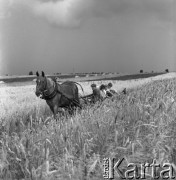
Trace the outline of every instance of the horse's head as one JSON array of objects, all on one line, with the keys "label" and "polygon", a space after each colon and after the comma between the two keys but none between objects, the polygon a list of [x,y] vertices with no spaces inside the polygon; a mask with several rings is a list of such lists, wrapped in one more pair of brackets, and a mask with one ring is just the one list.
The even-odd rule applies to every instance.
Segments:
[{"label": "horse's head", "polygon": [[37,77],[36,82],[36,92],[35,93],[38,98],[41,94],[42,96],[45,91],[46,91],[47,85],[47,79],[44,72],[42,70],[42,74],[41,77],[37,71],[36,73]]}]

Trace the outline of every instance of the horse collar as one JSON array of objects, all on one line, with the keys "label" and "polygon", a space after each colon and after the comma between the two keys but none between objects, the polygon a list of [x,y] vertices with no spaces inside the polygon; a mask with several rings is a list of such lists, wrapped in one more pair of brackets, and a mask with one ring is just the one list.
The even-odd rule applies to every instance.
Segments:
[{"label": "horse collar", "polygon": [[[43,93],[43,98],[42,96],[43,99],[48,100],[52,99],[54,96],[55,98],[55,96],[57,93],[57,85],[54,81],[54,90],[49,94],[44,93],[48,90],[45,90]],[[46,85],[47,87],[47,82]]]}]

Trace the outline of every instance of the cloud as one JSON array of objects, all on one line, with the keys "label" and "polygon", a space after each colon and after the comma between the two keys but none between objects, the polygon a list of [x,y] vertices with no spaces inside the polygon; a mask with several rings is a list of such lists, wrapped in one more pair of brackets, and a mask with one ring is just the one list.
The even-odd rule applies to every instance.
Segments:
[{"label": "cloud", "polygon": [[0,0],[0,5],[2,4],[4,5],[0,8],[3,9],[1,16],[3,17],[9,14],[9,8],[12,4],[18,8],[22,6],[28,7],[31,12],[38,17],[46,19],[49,23],[64,27],[72,27],[79,26],[81,23],[86,21],[86,19],[94,17],[99,18],[104,18],[116,16],[116,17],[127,16],[129,17],[135,15],[135,17],[140,19],[148,17],[153,17],[158,19],[158,21],[172,21],[171,8],[173,4],[173,0],[113,0],[29,0]]},{"label": "cloud", "polygon": [[11,14],[10,13],[9,8],[12,4],[13,3],[12,0],[0,0],[0,19],[4,19],[5,18],[10,17]]},{"label": "cloud", "polygon": [[63,1],[59,1],[55,2],[51,1],[47,2],[37,2],[34,7],[33,10],[36,15],[46,18],[50,23],[53,23],[62,26],[70,27],[77,26],[86,18],[90,15],[90,12],[93,7],[93,1],[91,0],[87,1],[89,0],[65,0]]},{"label": "cloud", "polygon": [[47,20],[49,23],[64,27],[72,27],[79,26],[84,20],[92,15],[91,11],[93,10],[95,2],[94,1],[96,0],[29,0],[9,0],[13,6],[14,7],[10,7],[9,4],[5,4],[6,0],[0,0],[1,1],[3,2],[3,12],[15,9],[24,8],[26,8],[33,14],[37,17],[40,17]]}]

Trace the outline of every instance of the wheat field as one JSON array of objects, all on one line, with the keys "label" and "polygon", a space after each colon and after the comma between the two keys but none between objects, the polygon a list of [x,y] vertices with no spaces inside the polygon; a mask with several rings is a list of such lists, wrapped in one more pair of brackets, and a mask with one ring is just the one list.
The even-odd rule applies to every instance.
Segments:
[{"label": "wheat field", "polygon": [[[35,95],[35,85],[9,87],[3,84],[0,89],[0,179],[19,179],[52,180],[56,179],[61,180],[87,180],[92,179],[96,180],[103,179],[103,169],[102,164],[103,158],[115,158],[124,157],[126,162],[136,162],[134,163],[149,162],[153,159],[156,159],[158,163],[169,162],[175,166],[176,125],[175,116],[176,118],[176,73],[168,73],[168,74],[140,80],[120,81],[111,81],[115,90],[120,93],[111,99],[107,99],[101,104],[98,103],[93,106],[89,106],[81,111],[77,111],[73,117],[61,117],[58,123],[54,120],[50,111],[44,100],[39,99]],[[90,84],[94,82],[81,82],[86,95],[91,93]],[[127,88],[127,95],[122,95],[120,92],[123,88]],[[108,83],[104,81],[100,81],[96,84]],[[151,179],[149,171],[147,178]],[[49,119],[48,123],[45,122]]]}]

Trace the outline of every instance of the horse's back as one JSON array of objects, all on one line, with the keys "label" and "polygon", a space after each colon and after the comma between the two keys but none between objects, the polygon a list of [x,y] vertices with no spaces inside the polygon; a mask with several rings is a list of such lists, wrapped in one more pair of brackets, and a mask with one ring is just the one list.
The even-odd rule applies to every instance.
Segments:
[{"label": "horse's back", "polygon": [[75,100],[79,101],[79,97],[78,88],[76,84],[74,82],[70,81],[66,81],[62,83],[63,84],[58,85],[58,90],[68,97],[68,98],[73,99],[77,99]]}]

